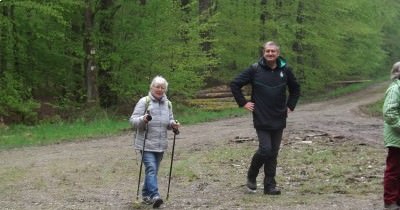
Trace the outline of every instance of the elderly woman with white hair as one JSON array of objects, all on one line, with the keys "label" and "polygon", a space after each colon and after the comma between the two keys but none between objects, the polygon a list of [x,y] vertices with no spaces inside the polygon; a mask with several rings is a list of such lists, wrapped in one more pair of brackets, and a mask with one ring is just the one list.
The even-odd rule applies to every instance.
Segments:
[{"label": "elderly woman with white hair", "polygon": [[142,201],[147,204],[152,204],[154,208],[160,207],[163,202],[158,189],[157,174],[164,153],[167,149],[168,144],[167,139],[167,130],[178,129],[179,125],[174,119],[171,102],[167,98],[166,94],[168,87],[168,83],[164,77],[156,76],[152,81],[150,85],[150,90],[147,96],[141,98],[136,105],[129,121],[136,129],[136,133],[134,146],[136,150],[139,150],[142,155],[142,160],[145,167],[145,175],[144,184],[142,190]]},{"label": "elderly woman with white hair", "polygon": [[385,93],[385,98],[383,107],[384,129],[384,144],[388,151],[386,162],[386,168],[384,174],[384,205],[386,209],[400,209],[400,79],[400,62],[398,62],[393,65],[391,72],[391,79],[392,81]]}]

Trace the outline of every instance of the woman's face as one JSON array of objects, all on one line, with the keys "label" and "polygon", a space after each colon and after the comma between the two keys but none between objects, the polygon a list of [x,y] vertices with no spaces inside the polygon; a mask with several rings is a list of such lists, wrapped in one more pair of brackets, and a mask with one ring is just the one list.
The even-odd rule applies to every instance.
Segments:
[{"label": "woman's face", "polygon": [[166,87],[163,85],[159,84],[155,84],[155,85],[151,87],[151,91],[152,95],[158,99],[160,99],[165,93]]}]

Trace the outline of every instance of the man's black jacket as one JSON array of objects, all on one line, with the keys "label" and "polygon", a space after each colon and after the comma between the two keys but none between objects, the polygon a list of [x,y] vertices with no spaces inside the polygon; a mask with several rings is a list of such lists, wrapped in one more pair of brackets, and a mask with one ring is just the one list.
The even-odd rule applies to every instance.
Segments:
[{"label": "man's black jacket", "polygon": [[[300,95],[300,86],[291,70],[291,68],[287,66],[285,60],[279,56],[277,62],[278,67],[273,70],[266,65],[265,61],[262,57],[259,62],[252,65],[241,73],[232,81],[230,85],[232,93],[237,103],[242,108],[247,102],[242,92],[241,88],[250,83],[252,88],[251,97],[251,101],[256,104],[253,113],[253,121],[255,129],[270,130],[282,129],[286,127],[287,109],[294,110]],[[289,95],[287,98],[287,91]]]}]

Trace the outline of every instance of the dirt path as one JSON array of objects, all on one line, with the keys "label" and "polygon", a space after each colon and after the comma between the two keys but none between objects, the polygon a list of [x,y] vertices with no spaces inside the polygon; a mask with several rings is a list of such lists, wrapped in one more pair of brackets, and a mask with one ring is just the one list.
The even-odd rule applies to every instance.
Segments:
[{"label": "dirt path", "polygon": [[[127,209],[146,208],[136,203],[137,165],[136,155],[131,146],[133,134],[129,133],[121,136],[47,146],[0,151],[0,209]],[[293,137],[295,133],[321,132],[331,136],[357,140],[373,146],[382,147],[382,119],[364,117],[359,111],[358,106],[376,101],[382,97],[387,84],[380,84],[356,93],[330,101],[308,104],[298,106],[295,112],[290,114],[284,140],[292,138],[303,138],[299,136]],[[201,177],[191,182],[180,182],[179,177],[175,178],[172,190],[173,198],[162,208],[167,209],[284,209],[374,209],[381,206],[381,192],[356,198],[343,195],[325,195],[324,201],[320,203],[316,202],[311,205],[297,205],[286,206],[283,199],[267,204],[260,203],[243,207],[230,201],[243,197],[243,184],[240,180],[244,179],[243,169],[237,174],[230,174],[230,177],[236,177],[236,181],[226,182],[220,177],[213,177],[212,171],[199,172],[208,179],[212,179],[216,183],[202,181]],[[229,119],[189,126],[183,126],[177,139],[176,156],[176,162],[188,158],[189,152],[200,152],[223,145],[236,137],[255,138],[255,132],[252,126],[250,113],[244,117]],[[160,171],[163,175],[168,169],[169,161],[167,156]],[[160,185],[166,186],[167,177],[161,176]],[[286,192],[281,196],[290,196],[290,192]],[[165,186],[160,191],[166,192]],[[242,157],[246,160],[250,157]]]},{"label": "dirt path", "polygon": [[315,129],[330,133],[334,135],[341,135],[356,139],[365,140],[365,143],[378,144],[382,144],[382,120],[377,118],[371,118],[360,112],[359,106],[372,103],[382,98],[384,94],[387,84],[379,84],[363,91],[333,100],[301,106],[290,116],[289,125],[288,127],[294,129]]}]

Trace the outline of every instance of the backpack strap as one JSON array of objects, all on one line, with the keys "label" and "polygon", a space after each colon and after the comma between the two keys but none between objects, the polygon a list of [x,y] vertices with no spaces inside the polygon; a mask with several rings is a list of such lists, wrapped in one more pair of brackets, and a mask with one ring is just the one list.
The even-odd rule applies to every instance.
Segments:
[{"label": "backpack strap", "polygon": [[147,96],[146,96],[145,100],[146,98],[145,105],[145,112],[144,112],[145,114],[148,110],[150,102],[150,98],[151,97]]},{"label": "backpack strap", "polygon": [[168,107],[171,111],[172,108],[172,104],[171,101],[168,100]]},{"label": "backpack strap", "polygon": [[258,62],[254,63],[251,65],[252,70],[255,72],[258,70],[258,66],[259,66]]},{"label": "backpack strap", "polygon": [[254,63],[253,63],[250,68],[251,68],[252,72],[251,70],[251,78],[254,82],[254,76],[255,74],[258,70],[259,66],[258,62]]}]

